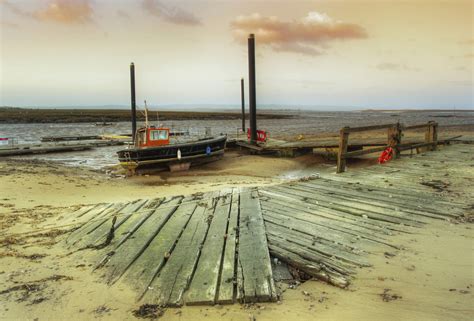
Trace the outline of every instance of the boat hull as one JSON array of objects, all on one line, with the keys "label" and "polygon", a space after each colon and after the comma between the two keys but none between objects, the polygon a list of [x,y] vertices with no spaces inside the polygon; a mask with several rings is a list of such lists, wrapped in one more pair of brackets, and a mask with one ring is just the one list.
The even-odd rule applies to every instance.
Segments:
[{"label": "boat hull", "polygon": [[120,165],[132,173],[138,170],[150,169],[163,170],[180,167],[176,165],[189,163],[193,166],[217,160],[223,157],[227,138],[226,136],[220,136],[218,137],[205,139],[187,143],[174,144],[163,146],[147,148],[134,148],[117,151]]}]

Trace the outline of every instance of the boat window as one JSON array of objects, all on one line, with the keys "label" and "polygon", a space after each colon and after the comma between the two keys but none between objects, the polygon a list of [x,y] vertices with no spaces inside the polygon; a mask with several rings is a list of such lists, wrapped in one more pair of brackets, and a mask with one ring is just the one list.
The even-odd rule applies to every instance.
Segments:
[{"label": "boat window", "polygon": [[164,140],[168,139],[168,131],[166,130],[152,130],[150,133],[150,140]]}]

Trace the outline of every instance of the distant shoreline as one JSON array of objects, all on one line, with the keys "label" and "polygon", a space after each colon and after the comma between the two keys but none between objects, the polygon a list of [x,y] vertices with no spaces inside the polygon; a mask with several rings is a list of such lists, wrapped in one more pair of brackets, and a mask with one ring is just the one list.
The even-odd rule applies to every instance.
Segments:
[{"label": "distant shoreline", "polygon": [[[0,108],[0,124],[31,123],[83,123],[122,122],[131,121],[131,115],[130,110],[122,109],[41,109],[19,108]],[[208,112],[172,111],[159,111],[159,117],[160,121],[178,120],[234,120],[241,119],[241,113],[235,112]],[[259,119],[285,119],[292,118],[293,115],[277,113],[273,114],[268,112],[258,113]],[[141,111],[137,111],[137,121],[144,121],[144,116]],[[149,111],[149,119],[156,119],[156,111]],[[248,113],[246,117],[248,120]]]}]

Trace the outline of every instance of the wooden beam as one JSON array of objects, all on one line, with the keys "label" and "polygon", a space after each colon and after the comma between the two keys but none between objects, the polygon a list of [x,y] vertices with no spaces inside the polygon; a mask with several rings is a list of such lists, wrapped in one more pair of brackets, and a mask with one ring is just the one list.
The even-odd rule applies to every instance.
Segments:
[{"label": "wooden beam", "polygon": [[337,173],[340,173],[345,171],[346,165],[346,161],[344,156],[347,152],[348,145],[349,133],[345,131],[349,127],[345,127],[340,130],[340,136],[338,153],[337,158]]},{"label": "wooden beam", "polygon": [[396,124],[380,124],[382,125],[377,125],[358,127],[352,127],[354,128],[349,127],[345,127],[341,130],[343,130],[347,133],[351,133],[367,131],[378,130],[391,128],[396,127]]},{"label": "wooden beam", "polygon": [[378,147],[367,149],[360,150],[356,151],[348,152],[344,153],[342,156],[344,159],[347,158],[364,155],[373,153],[385,150],[388,147],[386,146],[381,146],[383,147]]}]

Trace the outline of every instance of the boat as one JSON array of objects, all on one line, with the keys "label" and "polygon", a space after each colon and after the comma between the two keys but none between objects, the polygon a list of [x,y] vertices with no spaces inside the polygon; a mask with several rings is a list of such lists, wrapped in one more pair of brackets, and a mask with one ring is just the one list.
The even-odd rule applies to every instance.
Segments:
[{"label": "boat", "polygon": [[156,127],[148,124],[146,106],[145,108],[145,126],[140,128],[136,131],[135,140],[132,148],[125,149],[117,152],[120,165],[126,169],[129,175],[134,175],[137,171],[148,170],[168,170],[173,171],[186,170],[193,166],[202,164],[218,160],[223,157],[226,145],[227,136],[223,135],[214,137],[209,137],[181,142],[170,142],[171,133],[170,128],[164,127]]},{"label": "boat", "polygon": [[105,127],[110,126],[114,126],[115,124],[111,122],[107,122],[103,121],[105,122],[95,123],[95,126]]}]

